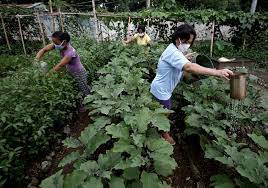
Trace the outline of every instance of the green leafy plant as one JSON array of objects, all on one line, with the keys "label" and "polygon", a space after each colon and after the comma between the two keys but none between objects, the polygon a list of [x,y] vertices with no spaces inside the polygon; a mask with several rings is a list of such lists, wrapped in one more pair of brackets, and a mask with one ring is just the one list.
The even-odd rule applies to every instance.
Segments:
[{"label": "green leafy plant", "polygon": [[[85,98],[84,102],[90,110],[90,115],[94,121],[83,131],[78,139],[73,138],[69,138],[64,141],[65,146],[73,148],[84,148],[79,152],[74,152],[66,156],[59,165],[73,164],[74,171],[65,176],[61,174],[58,179],[63,180],[63,187],[85,187],[95,184],[100,187],[104,187],[108,185],[111,187],[134,187],[138,185],[145,187],[169,187],[163,178],[171,174],[177,165],[175,160],[171,156],[173,153],[173,147],[161,137],[159,131],[169,131],[170,125],[167,115],[172,112],[164,109],[156,102],[154,102],[148,90],[149,83],[142,77],[148,72],[146,68],[140,67],[141,59],[132,55],[137,54],[143,55],[136,48],[137,52],[126,49],[122,52],[120,51],[111,61],[111,62],[99,71],[99,79],[93,83],[93,94]],[[54,186],[52,180],[55,176],[55,174],[42,182],[41,187],[47,187]]]},{"label": "green leafy plant", "polygon": [[[232,101],[227,94],[229,93],[228,86],[225,82],[216,79],[208,78],[192,85],[183,85],[183,97],[191,104],[183,108],[187,115],[185,121],[187,125],[186,130],[186,134],[196,134],[200,135],[202,148],[204,149],[206,158],[213,159],[235,169],[236,173],[243,177],[239,184],[243,182],[249,185],[255,186],[266,187],[268,178],[267,174],[268,170],[266,165],[267,161],[267,139],[265,134],[265,123],[267,107],[262,105],[262,96],[259,90],[254,85],[249,84],[248,90],[249,88],[248,96],[244,101],[240,102]],[[221,184],[229,184],[232,182],[222,179],[222,183],[218,183],[220,178],[216,177],[211,179],[214,181],[213,185],[217,187]]]}]

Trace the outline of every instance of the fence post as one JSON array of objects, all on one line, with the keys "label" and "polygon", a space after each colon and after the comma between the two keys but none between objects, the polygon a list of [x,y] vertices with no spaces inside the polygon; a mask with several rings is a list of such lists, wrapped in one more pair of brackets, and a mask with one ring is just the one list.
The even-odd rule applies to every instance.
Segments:
[{"label": "fence post", "polygon": [[50,10],[52,21],[52,33],[55,32],[55,23],[53,15],[53,9],[52,4],[52,0],[49,0],[49,4]]},{"label": "fence post", "polygon": [[24,41],[22,30],[20,19],[20,15],[17,15],[18,22],[20,35],[21,37],[22,44],[23,46],[24,54],[27,55],[27,54]]},{"label": "fence post", "polygon": [[212,25],[211,37],[210,52],[210,57],[212,57],[213,51],[214,42],[215,28],[215,20],[213,20]]},{"label": "fence post", "polygon": [[96,39],[98,42],[98,25],[96,12],[95,5],[95,0],[92,0],[92,4],[94,19],[95,25]]},{"label": "fence post", "polygon": [[58,10],[60,18],[61,29],[63,33],[65,31],[64,28],[64,21],[62,15],[61,10],[59,7]]},{"label": "fence post", "polygon": [[127,39],[128,41],[131,37],[130,27],[131,21],[131,17],[128,17],[128,24],[127,35]]},{"label": "fence post", "polygon": [[5,27],[5,25],[2,15],[0,14],[1,21],[5,36],[5,37],[7,44],[9,50],[11,51],[11,47],[9,41]]},{"label": "fence post", "polygon": [[46,44],[44,34],[44,32],[40,18],[40,14],[39,13],[35,14],[37,15],[38,23],[39,23],[40,31],[42,37],[43,45],[44,47]]},{"label": "fence post", "polygon": [[150,3],[151,5],[150,0],[146,0],[146,8],[149,9],[150,7]]}]

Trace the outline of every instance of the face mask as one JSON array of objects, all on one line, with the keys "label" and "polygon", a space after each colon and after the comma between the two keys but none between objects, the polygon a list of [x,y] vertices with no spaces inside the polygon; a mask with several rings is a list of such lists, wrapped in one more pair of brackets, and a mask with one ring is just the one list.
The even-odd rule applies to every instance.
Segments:
[{"label": "face mask", "polygon": [[63,42],[64,44],[64,41],[59,45],[54,44],[55,49],[60,51],[64,49]]},{"label": "face mask", "polygon": [[190,47],[191,45],[186,43],[182,43],[180,40],[180,46],[179,44],[178,48],[182,53],[188,52],[187,51]]},{"label": "face mask", "polygon": [[146,34],[144,33],[139,33],[139,36],[142,37]]}]

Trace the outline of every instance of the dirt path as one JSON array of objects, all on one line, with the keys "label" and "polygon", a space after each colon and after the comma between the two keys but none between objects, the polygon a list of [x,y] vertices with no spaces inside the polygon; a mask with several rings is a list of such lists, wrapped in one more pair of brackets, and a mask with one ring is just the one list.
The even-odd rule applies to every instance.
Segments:
[{"label": "dirt path", "polygon": [[[178,166],[175,170],[173,175],[167,178],[167,181],[175,188],[193,188],[197,187],[200,188],[209,186],[209,179],[211,175],[215,174],[218,170],[218,165],[204,159],[201,148],[195,139],[190,138],[188,141],[182,138],[179,133],[176,137],[177,139],[177,143],[174,147],[174,157],[178,164]],[[59,170],[58,165],[61,160],[68,154],[74,150],[68,149],[64,147],[61,143],[55,144],[55,146],[53,151],[44,158],[33,163],[32,167],[31,167],[27,173],[31,179],[31,183],[26,187],[31,188],[36,188],[41,181],[46,178],[50,176]],[[88,117],[87,113],[79,114],[78,120],[70,128],[70,132],[69,136],[79,137],[81,132],[87,127],[90,122],[90,118]],[[64,173],[68,173],[72,171],[72,165],[67,165],[64,169]],[[42,163],[46,162],[46,161],[50,162],[48,169],[42,169]]]},{"label": "dirt path", "polygon": [[[50,176],[59,170],[58,165],[61,160],[67,155],[73,151],[75,151],[73,149],[69,149],[63,146],[61,142],[62,142],[62,140],[58,140],[54,147],[53,145],[52,148],[53,148],[51,152],[47,154],[47,156],[39,160],[34,162],[26,173],[29,177],[31,179],[31,183],[26,187],[31,188],[37,188],[39,183],[45,178]],[[78,115],[78,118],[76,122],[71,126],[70,127],[69,134],[66,136],[79,137],[81,132],[87,127],[90,122],[90,119],[87,112]],[[67,173],[72,171],[72,166],[68,166],[67,164],[64,168],[64,172]]]}]

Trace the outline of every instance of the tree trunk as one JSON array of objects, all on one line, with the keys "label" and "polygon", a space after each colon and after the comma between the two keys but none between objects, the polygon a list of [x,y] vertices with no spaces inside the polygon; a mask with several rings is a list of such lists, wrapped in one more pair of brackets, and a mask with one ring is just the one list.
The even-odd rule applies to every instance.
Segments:
[{"label": "tree trunk", "polygon": [[255,13],[257,4],[257,0],[252,0],[250,12],[253,14]]}]

